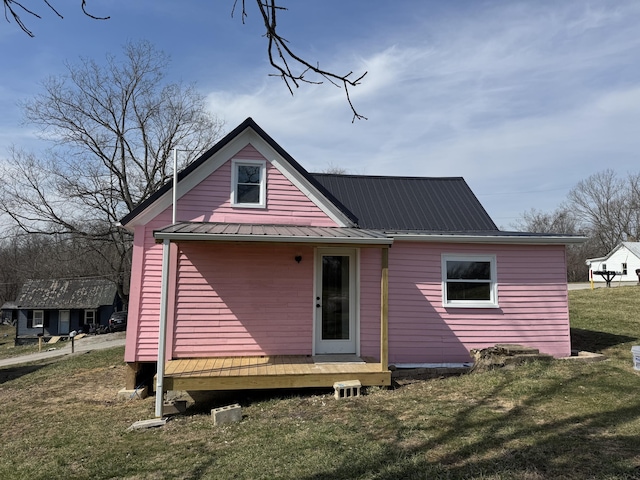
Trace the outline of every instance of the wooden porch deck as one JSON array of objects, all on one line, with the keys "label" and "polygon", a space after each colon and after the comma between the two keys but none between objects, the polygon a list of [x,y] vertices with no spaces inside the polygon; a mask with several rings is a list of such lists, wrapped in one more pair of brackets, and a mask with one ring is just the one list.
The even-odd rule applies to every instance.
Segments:
[{"label": "wooden porch deck", "polygon": [[390,386],[392,373],[377,361],[353,356],[339,356],[267,356],[251,357],[227,357],[171,360],[166,363],[164,379],[164,390],[230,390],[295,388],[310,387],[332,387],[336,381],[359,380],[363,386]]}]

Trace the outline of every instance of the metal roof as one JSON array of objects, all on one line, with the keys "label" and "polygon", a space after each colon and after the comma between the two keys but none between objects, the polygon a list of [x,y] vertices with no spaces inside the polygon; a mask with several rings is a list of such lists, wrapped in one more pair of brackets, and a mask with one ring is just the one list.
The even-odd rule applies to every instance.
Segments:
[{"label": "metal roof", "polygon": [[62,279],[26,280],[15,302],[18,308],[41,309],[93,309],[105,305],[113,305],[117,291],[115,284],[107,279]]},{"label": "metal roof", "polygon": [[623,245],[634,255],[640,259],[640,242],[622,242]]},{"label": "metal roof", "polygon": [[608,253],[604,257],[590,258],[585,261],[588,266],[593,262],[602,261],[606,261],[615,253],[619,250],[624,247],[631,253],[639,259],[640,259],[640,242],[621,242]]},{"label": "metal roof", "polygon": [[342,244],[363,244],[386,245],[393,243],[393,239],[389,238],[382,232],[365,229],[344,227],[320,227],[289,225],[233,224],[221,223],[189,222],[180,222],[155,231],[153,236],[158,240],[171,240],[238,241],[261,242],[298,243]]},{"label": "metal roof", "polygon": [[360,227],[370,229],[416,231],[445,232],[490,232],[499,230],[473,193],[463,178],[459,177],[436,178],[323,174],[310,174],[356,216]]}]

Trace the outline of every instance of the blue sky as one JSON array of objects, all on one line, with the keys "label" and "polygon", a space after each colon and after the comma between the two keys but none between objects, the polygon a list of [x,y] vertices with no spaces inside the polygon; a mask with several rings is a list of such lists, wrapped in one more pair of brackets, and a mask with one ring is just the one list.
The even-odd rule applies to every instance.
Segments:
[{"label": "blue sky", "polygon": [[124,41],[147,40],[172,57],[168,79],[193,83],[207,98],[211,111],[225,120],[229,131],[249,115],[310,172],[338,166],[358,175],[463,176],[498,225],[506,229],[527,209],[554,210],[577,182],[610,167],[621,175],[640,171],[640,2],[571,0],[436,1],[428,0],[324,0],[320,2],[281,1],[288,9],[279,16],[279,28],[297,52],[326,68],[341,72],[368,73],[362,85],[350,91],[355,106],[368,120],[351,123],[351,114],[342,90],[330,85],[303,85],[292,98],[282,81],[271,76],[258,12],[249,0],[249,17],[243,26],[238,15],[231,19],[232,0],[138,0],[134,1],[88,0],[88,10],[97,15],[111,15],[109,21],[94,21],[83,16],[79,1],[53,0],[64,20],[34,0],[32,8],[42,15],[42,20],[22,16],[36,36],[31,39],[13,23],[0,23],[0,46],[4,59],[0,73],[0,159],[7,159],[10,144],[29,149],[41,148],[32,128],[24,125],[16,101],[28,99],[41,91],[40,82],[50,75],[64,74],[66,62],[75,63],[81,55],[103,61],[107,52],[118,54]]}]

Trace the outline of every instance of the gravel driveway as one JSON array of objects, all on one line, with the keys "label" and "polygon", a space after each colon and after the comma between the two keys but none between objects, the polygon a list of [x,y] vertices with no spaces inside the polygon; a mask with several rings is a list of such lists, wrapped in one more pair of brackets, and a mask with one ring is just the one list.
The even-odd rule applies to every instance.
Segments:
[{"label": "gravel driveway", "polygon": [[[125,332],[118,332],[109,334],[87,336],[77,340],[74,343],[74,353],[88,352],[89,351],[116,347],[125,345]],[[56,350],[46,351],[46,343],[43,347],[43,351],[41,352],[14,357],[4,359],[0,359],[0,368],[7,366],[16,365],[63,356],[71,354],[71,341],[67,341],[65,346]]]}]

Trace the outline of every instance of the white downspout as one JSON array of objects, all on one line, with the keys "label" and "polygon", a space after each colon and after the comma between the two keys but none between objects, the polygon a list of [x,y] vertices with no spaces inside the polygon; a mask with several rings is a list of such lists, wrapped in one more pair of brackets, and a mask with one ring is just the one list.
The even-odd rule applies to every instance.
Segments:
[{"label": "white downspout", "polygon": [[158,350],[156,388],[155,415],[158,419],[163,416],[163,411],[164,389],[163,381],[165,368],[167,319],[168,301],[169,274],[170,254],[170,240],[167,239],[163,240],[162,273],[161,293],[160,302],[160,314],[158,340]]},{"label": "white downspout", "polygon": [[172,195],[173,193],[172,210],[172,224],[176,225],[177,211],[177,183],[178,179],[177,164],[177,153],[178,149],[174,147],[173,170],[173,190]]}]

